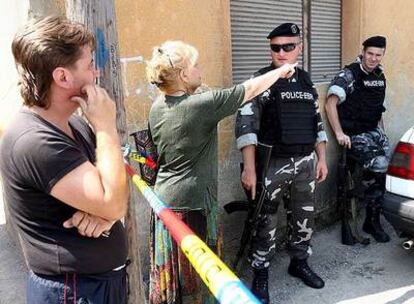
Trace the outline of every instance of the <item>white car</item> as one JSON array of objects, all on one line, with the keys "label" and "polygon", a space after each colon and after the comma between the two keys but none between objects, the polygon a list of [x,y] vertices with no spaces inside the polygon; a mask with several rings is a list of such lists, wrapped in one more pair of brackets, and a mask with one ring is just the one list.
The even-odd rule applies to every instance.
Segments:
[{"label": "white car", "polygon": [[414,248],[414,126],[406,132],[400,140],[395,149],[386,177],[386,191],[383,209],[384,215],[396,230],[400,237],[406,237],[408,240],[403,243],[403,247],[406,249]]}]

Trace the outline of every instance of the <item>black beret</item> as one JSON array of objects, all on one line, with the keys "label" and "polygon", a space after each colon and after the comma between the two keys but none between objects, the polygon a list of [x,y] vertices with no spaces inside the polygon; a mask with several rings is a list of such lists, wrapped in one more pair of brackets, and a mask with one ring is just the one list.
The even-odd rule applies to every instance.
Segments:
[{"label": "black beret", "polygon": [[267,39],[271,39],[275,37],[284,36],[292,37],[295,36],[300,36],[300,30],[298,26],[296,24],[292,23],[284,23],[280,25],[279,25],[268,34]]},{"label": "black beret", "polygon": [[365,48],[370,47],[386,48],[386,38],[382,36],[372,36],[364,41],[362,44]]}]

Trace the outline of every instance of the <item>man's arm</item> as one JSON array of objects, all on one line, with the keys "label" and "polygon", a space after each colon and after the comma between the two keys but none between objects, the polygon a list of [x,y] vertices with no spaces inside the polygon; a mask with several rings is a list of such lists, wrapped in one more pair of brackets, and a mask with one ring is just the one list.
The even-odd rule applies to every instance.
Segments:
[{"label": "man's arm", "polygon": [[328,119],[335,135],[339,145],[346,146],[344,147],[351,148],[351,142],[350,137],[345,134],[344,133],[340,123],[337,109],[337,105],[339,100],[338,96],[332,94],[328,98],[325,107]]},{"label": "man's arm", "polygon": [[288,78],[292,76],[295,72],[295,68],[297,65],[297,63],[293,64],[285,64],[279,68],[270,71],[262,75],[255,77],[243,82],[243,86],[245,87],[245,94],[244,99],[242,103],[243,104],[257,96],[262,93],[270,87],[280,78]]},{"label": "man's arm", "polygon": [[121,151],[120,143],[116,129],[116,113],[115,104],[110,98],[104,89],[92,86],[88,86],[84,88],[87,95],[87,100],[77,97],[72,98],[73,102],[78,102],[81,106],[84,114],[94,129],[96,136],[96,150],[97,160],[96,165],[86,162],[71,171],[59,180],[54,186],[51,191],[51,195],[65,203],[77,209],[113,222],[123,217],[126,213],[128,196],[127,179]]},{"label": "man's arm", "polygon": [[63,224],[64,227],[68,229],[73,228],[77,228],[79,234],[84,236],[97,238],[106,233],[108,235],[115,221],[109,221],[104,219],[97,216],[92,215],[82,211],[76,211],[70,219],[66,220]]},{"label": "man's arm", "polygon": [[256,146],[258,143],[258,139],[257,135],[259,131],[260,127],[261,114],[263,107],[267,100],[268,93],[264,98],[264,94],[257,96],[250,102],[241,107],[238,111],[236,118],[235,131],[237,147],[242,152],[243,162],[243,170],[241,176],[241,181],[244,188],[251,192],[251,196],[253,200],[255,199],[257,178],[255,165],[256,161]]},{"label": "man's arm", "polygon": [[313,93],[315,100],[314,104],[315,108],[316,117],[317,125],[317,139],[315,147],[315,150],[318,158],[316,168],[316,179],[319,183],[325,180],[328,173],[328,170],[326,162],[326,145],[328,140],[325,129],[323,120],[320,112],[318,95],[315,86],[314,89],[314,93]]},{"label": "man's arm", "polygon": [[241,180],[243,187],[247,190],[251,192],[251,197],[253,201],[255,199],[256,191],[257,177],[255,163],[255,159],[256,145],[249,145],[242,148],[243,166],[243,171],[241,175]]},{"label": "man's arm", "polygon": [[326,142],[324,141],[320,141],[322,142],[317,143],[315,149],[317,156],[318,159],[316,167],[316,179],[319,183],[325,180],[327,176],[328,172],[326,161]]},{"label": "man's arm", "polygon": [[325,105],[325,109],[330,123],[333,130],[336,138],[339,144],[348,148],[352,147],[350,137],[344,134],[342,127],[340,123],[338,114],[337,107],[340,103],[345,102],[347,95],[354,90],[353,85],[355,80],[352,71],[347,68],[343,68],[334,78],[331,83],[327,93],[327,100]]},{"label": "man's arm", "polygon": [[263,97],[262,93],[269,88],[280,78],[289,78],[294,74],[297,63],[293,65],[287,63],[278,69],[274,69],[262,75],[257,76],[248,80],[243,83],[246,91],[243,103],[249,100],[252,101],[240,107],[236,120],[236,132],[237,146],[242,152],[244,166],[241,177],[241,181],[244,188],[251,192],[251,196],[254,201],[256,193],[257,174],[255,164],[255,158],[256,146],[258,142],[257,135],[260,127],[261,113],[263,105],[267,100],[267,97]]}]

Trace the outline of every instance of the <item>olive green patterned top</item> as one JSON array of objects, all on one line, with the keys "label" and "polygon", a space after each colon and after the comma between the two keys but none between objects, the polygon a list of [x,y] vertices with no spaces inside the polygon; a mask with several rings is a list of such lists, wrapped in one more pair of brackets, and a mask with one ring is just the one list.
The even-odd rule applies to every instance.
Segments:
[{"label": "olive green patterned top", "polygon": [[228,89],[208,91],[200,94],[177,96],[160,96],[154,103],[149,114],[149,122],[151,133],[159,155],[158,163],[159,169],[155,186],[155,190],[162,200],[173,207],[186,207],[194,209],[199,208],[210,210],[216,209],[217,181],[217,125],[220,120],[236,112],[243,100],[245,91],[243,85],[238,85]]}]

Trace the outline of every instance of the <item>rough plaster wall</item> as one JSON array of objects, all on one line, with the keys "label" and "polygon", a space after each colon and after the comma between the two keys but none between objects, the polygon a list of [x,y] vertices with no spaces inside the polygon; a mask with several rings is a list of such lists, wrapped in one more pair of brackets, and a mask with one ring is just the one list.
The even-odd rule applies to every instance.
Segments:
[{"label": "rough plaster wall", "polygon": [[34,17],[35,18],[44,16],[49,15],[56,14],[60,15],[65,13],[65,5],[64,0],[30,0],[30,6],[29,17]]},{"label": "rough plaster wall", "polygon": [[369,36],[381,34],[387,36],[387,48],[383,63],[385,67],[385,74],[387,78],[387,93],[386,97],[387,107],[387,111],[385,117],[385,125],[392,144],[395,145],[398,140],[407,129],[414,125],[414,62],[412,59],[412,52],[414,36],[413,30],[414,26],[414,20],[411,15],[414,10],[414,2],[409,0],[385,1],[387,0],[378,1],[368,0],[363,2],[363,19],[362,39]]},{"label": "rough plaster wall", "polygon": [[361,9],[362,5],[360,0],[346,0],[342,2],[342,65],[348,64],[349,62],[354,60],[356,56],[360,52],[361,28]]},{"label": "rough plaster wall", "polygon": [[192,1],[188,0],[182,1],[149,1],[141,0],[137,1],[119,0],[116,3],[122,66],[124,70],[126,105],[129,118],[128,124],[131,130],[145,127],[152,100],[158,91],[148,84],[145,77],[145,65],[144,61],[150,59],[154,47],[167,40],[182,40],[195,46],[200,52],[199,63],[203,71],[203,81],[211,87],[219,87],[230,84],[231,71],[229,67],[231,63],[229,55],[230,44],[228,44],[229,30],[223,29],[223,23],[227,18],[222,7],[228,1]]}]

